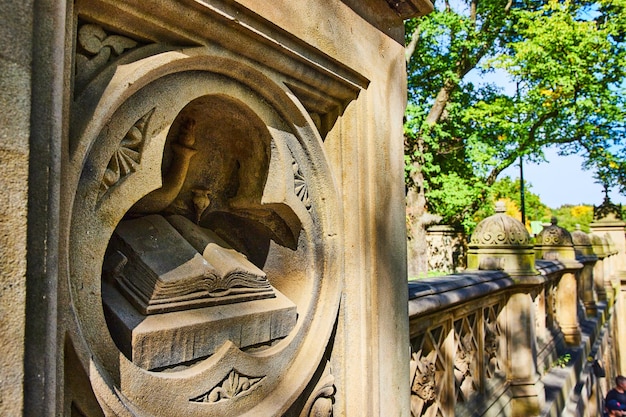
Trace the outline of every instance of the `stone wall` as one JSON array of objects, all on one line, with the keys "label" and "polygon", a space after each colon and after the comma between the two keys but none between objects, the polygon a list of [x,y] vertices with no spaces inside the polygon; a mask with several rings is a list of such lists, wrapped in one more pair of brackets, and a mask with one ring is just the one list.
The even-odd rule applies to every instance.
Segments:
[{"label": "stone wall", "polygon": [[0,115],[0,176],[4,190],[0,195],[0,246],[2,253],[0,260],[0,274],[2,278],[0,294],[0,308],[3,316],[0,322],[0,347],[3,353],[0,363],[2,386],[0,393],[0,415],[19,415],[23,406],[24,347],[25,323],[27,222],[29,151],[31,76],[30,68],[32,45],[31,33],[32,29],[31,1],[12,4],[1,2],[0,8],[1,15],[14,18],[4,18],[1,31],[4,41],[0,49],[0,103],[3,110]]},{"label": "stone wall", "polygon": [[414,417],[436,415],[521,416],[595,416],[600,414],[604,397],[616,375],[623,372],[621,349],[624,303],[624,274],[617,259],[625,254],[609,244],[613,233],[616,239],[624,235],[624,223],[613,218],[609,223],[596,218],[594,234],[588,235],[580,231],[570,232],[558,226],[556,218],[538,234],[533,242],[523,224],[504,214],[504,205],[497,205],[496,214],[478,223],[468,246],[468,269],[462,273],[409,281],[409,309],[411,349],[411,412]]}]

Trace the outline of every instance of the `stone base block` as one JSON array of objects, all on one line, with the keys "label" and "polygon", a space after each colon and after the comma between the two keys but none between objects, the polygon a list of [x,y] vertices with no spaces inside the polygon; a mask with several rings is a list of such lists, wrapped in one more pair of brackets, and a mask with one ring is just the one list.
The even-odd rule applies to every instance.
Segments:
[{"label": "stone base block", "polygon": [[114,287],[103,284],[103,301],[105,313],[111,334],[122,352],[138,366],[150,370],[172,367],[194,361],[211,355],[228,339],[242,349],[258,345],[267,344],[288,335],[295,325],[297,318],[297,308],[288,298],[275,289],[276,298],[266,299],[145,316],[139,313]]}]

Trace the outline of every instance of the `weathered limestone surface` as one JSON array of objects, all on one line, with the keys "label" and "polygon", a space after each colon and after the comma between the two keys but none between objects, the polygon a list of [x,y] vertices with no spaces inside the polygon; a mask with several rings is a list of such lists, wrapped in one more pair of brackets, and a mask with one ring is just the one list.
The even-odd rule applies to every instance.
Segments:
[{"label": "weathered limestone surface", "polygon": [[26,268],[29,149],[31,80],[30,65],[32,45],[32,2],[13,2],[1,1],[0,6],[2,44],[0,48],[0,106],[0,183],[2,190],[0,194],[0,309],[2,316],[0,320],[0,349],[3,353],[0,359],[0,414],[5,416],[20,415],[24,406],[23,389],[25,348],[24,343],[26,320]]},{"label": "weathered limestone surface", "polygon": [[[408,416],[407,334],[402,119],[406,94],[402,19],[430,11],[430,3],[414,1],[165,1],[155,2],[106,0],[44,1],[38,3],[2,1],[0,9],[8,18],[1,30],[5,36],[0,59],[3,108],[0,151],[3,187],[0,226],[3,250],[1,308],[12,313],[2,318],[0,415],[151,416],[261,415],[266,416]],[[121,223],[156,215],[185,217],[184,234],[168,240],[142,226],[132,230],[120,244]],[[181,246],[187,247],[188,259],[179,257]]]},{"label": "weathered limestone surface", "polygon": [[[622,218],[621,207],[612,203],[607,196],[602,204],[594,208],[594,220],[590,225],[591,232],[605,243],[604,250],[606,255],[610,254],[615,255],[602,262],[604,267],[604,285],[612,294],[612,289],[617,286],[619,290],[614,301],[617,308],[615,323],[615,336],[618,346],[624,346],[626,342],[626,293],[624,285],[626,281],[626,223]],[[615,355],[620,374],[626,373],[626,356],[617,351]]]}]

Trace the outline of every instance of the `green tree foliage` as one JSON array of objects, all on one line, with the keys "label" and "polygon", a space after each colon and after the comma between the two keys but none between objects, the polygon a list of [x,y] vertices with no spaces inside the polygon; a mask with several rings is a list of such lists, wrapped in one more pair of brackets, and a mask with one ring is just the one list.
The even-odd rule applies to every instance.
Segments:
[{"label": "green tree foliage", "polygon": [[[521,221],[521,193],[520,191],[521,185],[519,180],[514,180],[507,176],[497,180],[489,190],[489,197],[487,205],[477,211],[476,216],[478,221],[494,213],[495,202],[502,200],[510,201],[515,208],[515,213],[510,213],[514,217]],[[525,182],[524,202],[526,221],[528,228],[532,220],[546,222],[550,220],[552,213],[549,207],[542,203],[539,196],[532,192],[532,185]]]},{"label": "green tree foliage", "polygon": [[[625,134],[626,42],[626,0],[568,1],[542,1],[460,0],[455,2],[434,0],[435,12],[406,22],[406,34],[409,101],[405,126],[407,177],[407,217],[410,235],[415,236],[430,222],[437,220],[472,228],[478,210],[490,204],[490,189],[503,170],[523,156],[525,160],[541,161],[543,148],[556,145],[562,153],[577,153],[587,159],[587,167],[596,171],[596,178],[608,186],[626,185],[626,155],[623,144]],[[517,90],[511,95],[492,85],[474,82],[470,75],[479,73],[488,74],[495,70],[509,75]],[[415,256],[419,251],[413,251],[409,245],[409,257]],[[442,217],[429,217],[425,213],[435,213]]]},{"label": "green tree foliage", "polygon": [[590,232],[589,226],[593,219],[593,206],[587,205],[564,205],[553,211],[553,214],[556,218],[559,226],[564,228],[571,232],[577,230],[577,226],[580,226],[580,230],[586,233]]},{"label": "green tree foliage", "polygon": [[506,164],[513,162],[519,154],[539,155],[546,146],[558,145],[562,153],[576,153],[586,158],[586,166],[598,172],[603,171],[606,185],[618,185],[616,178],[624,175],[625,160],[624,155],[625,116],[626,44],[623,39],[626,14],[626,2],[622,0],[591,2],[560,1],[551,0],[538,10],[519,9],[514,11],[515,21],[513,29],[518,37],[509,44],[508,51],[496,57],[492,63],[508,72],[519,89],[514,97],[499,96],[490,102],[480,102],[467,113],[467,120],[479,129],[491,131],[505,149],[500,159]]}]

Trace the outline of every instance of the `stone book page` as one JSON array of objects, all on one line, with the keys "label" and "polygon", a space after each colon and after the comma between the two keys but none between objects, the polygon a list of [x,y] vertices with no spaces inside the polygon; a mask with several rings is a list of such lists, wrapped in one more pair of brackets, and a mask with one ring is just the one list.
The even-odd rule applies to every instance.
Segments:
[{"label": "stone book page", "polygon": [[264,272],[253,264],[242,254],[235,250],[211,230],[199,227],[184,216],[177,215],[167,216],[167,221],[209,262],[216,272],[217,276],[223,279],[228,278],[242,280],[241,285],[254,287],[256,281],[267,283]]},{"label": "stone book page", "polygon": [[124,270],[124,282],[140,293],[138,295],[146,301],[151,300],[162,300],[191,293],[202,281],[214,279],[216,273],[208,262],[160,215],[151,215],[132,220],[122,221],[115,231],[115,241],[117,248],[128,260]]}]

